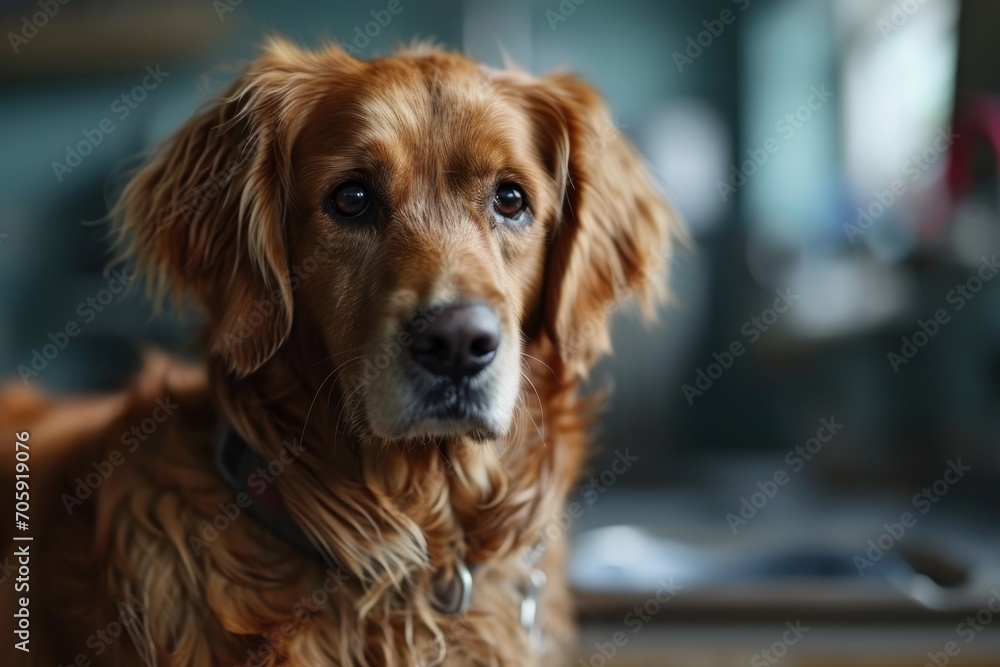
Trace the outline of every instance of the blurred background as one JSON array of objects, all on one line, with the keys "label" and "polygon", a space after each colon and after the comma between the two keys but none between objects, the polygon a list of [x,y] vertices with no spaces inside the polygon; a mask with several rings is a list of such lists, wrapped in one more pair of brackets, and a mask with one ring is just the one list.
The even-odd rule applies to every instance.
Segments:
[{"label": "blurred background", "polygon": [[[142,153],[177,127],[253,56],[264,33],[278,32],[307,44],[334,39],[362,58],[378,57],[416,36],[429,37],[490,64],[502,65],[504,53],[533,72],[573,69],[607,94],[618,129],[638,145],[691,232],[692,246],[671,258],[676,301],[651,330],[627,316],[615,319],[616,354],[595,373],[594,386],[615,388],[587,480],[570,500],[583,508],[578,516],[553,517],[550,535],[569,530],[576,542],[571,570],[581,609],[580,665],[788,666],[1000,665],[1000,282],[997,160],[1000,155],[1000,72],[995,32],[1000,5],[984,0],[508,0],[400,0],[401,11],[389,15],[386,0],[265,2],[258,0],[2,0],[0,9],[0,146],[0,376],[62,393],[119,387],[134,367],[144,342],[191,354],[194,323],[154,318],[139,289],[118,295],[121,277],[108,272],[104,217],[116,186]],[[79,335],[60,336],[73,323]]]}]

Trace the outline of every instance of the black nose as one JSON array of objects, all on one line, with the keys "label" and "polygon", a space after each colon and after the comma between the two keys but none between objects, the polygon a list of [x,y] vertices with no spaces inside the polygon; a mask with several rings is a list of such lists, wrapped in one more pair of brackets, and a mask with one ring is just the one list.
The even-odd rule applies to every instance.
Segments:
[{"label": "black nose", "polygon": [[436,375],[459,379],[477,374],[492,362],[500,343],[500,322],[493,309],[481,304],[448,306],[440,310],[428,310],[420,311],[410,318],[408,329],[413,338],[411,349],[412,356],[423,368]]}]

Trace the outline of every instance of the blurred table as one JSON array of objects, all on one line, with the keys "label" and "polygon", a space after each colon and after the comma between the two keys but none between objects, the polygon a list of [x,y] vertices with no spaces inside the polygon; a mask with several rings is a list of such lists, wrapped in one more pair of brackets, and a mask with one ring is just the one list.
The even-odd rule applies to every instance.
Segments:
[{"label": "blurred table", "polygon": [[[784,667],[920,667],[931,662],[928,653],[942,654],[948,641],[955,641],[961,653],[940,664],[958,667],[997,667],[1000,663],[1000,614],[992,626],[988,626],[969,643],[956,636],[955,626],[896,626],[882,627],[813,625],[800,641],[771,662],[760,652],[770,649],[780,639],[784,629],[782,623],[742,626],[732,625],[651,624],[636,634],[623,625],[585,624],[580,637],[580,649],[571,664],[582,667],[760,667],[780,664]],[[617,648],[611,659],[604,658],[599,645],[608,653],[608,643],[616,632],[625,632],[629,643]]]}]

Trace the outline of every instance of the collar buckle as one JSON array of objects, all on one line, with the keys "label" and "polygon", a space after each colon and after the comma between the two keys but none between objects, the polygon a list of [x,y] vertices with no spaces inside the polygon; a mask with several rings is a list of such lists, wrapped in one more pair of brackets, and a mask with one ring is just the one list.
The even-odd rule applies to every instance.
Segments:
[{"label": "collar buckle", "polygon": [[540,598],[547,582],[546,574],[541,570],[536,568],[530,572],[528,581],[523,590],[523,597],[520,607],[520,620],[522,628],[529,634],[529,640],[532,646],[541,653],[544,653],[544,643],[541,629],[540,616]]},{"label": "collar buckle", "polygon": [[469,609],[473,587],[473,579],[471,571],[463,560],[457,559],[455,563],[455,570],[454,575],[449,581],[442,585],[435,585],[435,600],[433,606],[439,613],[451,615],[464,615]]}]

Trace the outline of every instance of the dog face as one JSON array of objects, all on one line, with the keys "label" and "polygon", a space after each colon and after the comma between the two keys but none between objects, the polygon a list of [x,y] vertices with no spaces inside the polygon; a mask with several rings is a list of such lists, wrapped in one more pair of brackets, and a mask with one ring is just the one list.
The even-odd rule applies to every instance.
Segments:
[{"label": "dog face", "polygon": [[274,41],[221,102],[187,124],[131,182],[121,200],[122,229],[159,291],[192,292],[207,313],[211,348],[240,377],[254,372],[286,344],[293,325],[311,328],[322,341],[355,424],[386,441],[460,435],[493,440],[508,432],[522,389],[524,346],[548,346],[560,371],[580,375],[607,346],[606,316],[614,299],[633,290],[648,298],[658,283],[670,217],[636,154],[616,133],[600,99],[590,88],[568,76],[537,80],[520,73],[488,70],[455,55],[421,49],[365,63],[336,50],[305,52]]},{"label": "dog face", "polygon": [[559,188],[533,141],[532,119],[501,95],[484,70],[452,57],[429,57],[424,60],[393,59],[361,64],[317,100],[292,156],[294,201],[300,216],[292,225],[292,256],[304,257],[315,247],[324,248],[317,279],[303,282],[302,293],[322,330],[343,387],[375,433],[387,439],[462,434],[499,438],[510,424],[521,381],[521,333],[530,312],[538,305],[548,236],[559,209]]}]

